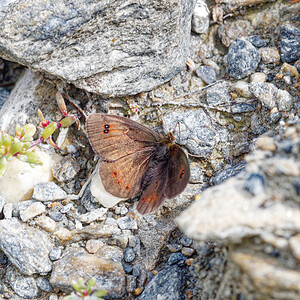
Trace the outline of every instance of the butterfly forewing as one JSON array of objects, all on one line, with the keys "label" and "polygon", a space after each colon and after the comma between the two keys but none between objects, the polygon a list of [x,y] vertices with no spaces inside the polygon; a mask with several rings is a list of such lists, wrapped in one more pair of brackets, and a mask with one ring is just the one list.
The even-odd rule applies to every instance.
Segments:
[{"label": "butterfly forewing", "polygon": [[185,153],[178,145],[175,144],[170,147],[170,151],[168,167],[168,175],[167,186],[165,192],[165,196],[168,198],[172,198],[181,193],[185,188],[189,180],[190,176],[190,169],[188,160]]},{"label": "butterfly forewing", "polygon": [[149,149],[143,149],[135,153],[130,154],[120,158],[114,161],[103,161],[100,166],[100,173],[101,179],[105,189],[113,195],[117,197],[124,198],[131,198],[136,196],[140,193],[141,189],[141,183],[143,175],[146,171],[150,162],[153,151],[150,147]]},{"label": "butterfly forewing", "polygon": [[115,160],[119,158],[136,152],[146,147],[150,147],[161,138],[156,132],[138,123],[124,117],[104,114],[91,114],[86,121],[86,127],[89,138],[94,151],[102,158],[105,160]]}]

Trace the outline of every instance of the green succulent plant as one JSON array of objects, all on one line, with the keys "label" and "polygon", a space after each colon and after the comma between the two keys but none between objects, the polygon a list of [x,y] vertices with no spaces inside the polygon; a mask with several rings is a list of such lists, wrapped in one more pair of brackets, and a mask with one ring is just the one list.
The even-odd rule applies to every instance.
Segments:
[{"label": "green succulent plant", "polygon": [[60,122],[50,122],[44,118],[42,113],[38,108],[38,113],[41,120],[41,125],[44,129],[40,138],[34,141],[33,137],[36,132],[36,126],[32,124],[27,124],[22,127],[18,124],[16,126],[14,136],[12,136],[3,131],[0,131],[0,178],[4,175],[7,169],[9,160],[10,162],[13,157],[15,157],[24,162],[28,163],[33,167],[43,164],[33,147],[47,140],[56,149],[60,148],[53,142],[52,135],[58,128],[64,127],[68,127],[79,120],[75,115],[68,115],[68,114],[64,100],[60,92],[57,92],[56,99],[60,110],[64,117]]},{"label": "green succulent plant", "polygon": [[73,281],[72,285],[75,291],[70,295],[64,297],[64,300],[78,300],[82,299],[87,300],[103,300],[102,296],[103,297],[108,293],[104,290],[99,290],[97,291],[93,290],[93,288],[96,282],[96,278],[92,278],[85,284],[84,278],[79,278],[78,281]]}]

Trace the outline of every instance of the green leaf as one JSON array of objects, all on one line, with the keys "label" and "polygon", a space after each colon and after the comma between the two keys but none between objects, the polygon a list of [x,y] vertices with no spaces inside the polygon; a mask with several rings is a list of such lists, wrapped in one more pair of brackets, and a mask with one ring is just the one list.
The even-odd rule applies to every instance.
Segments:
[{"label": "green leaf", "polygon": [[6,147],[10,147],[13,139],[11,136],[4,132],[3,131],[2,138],[2,144]]},{"label": "green leaf", "polygon": [[46,126],[41,136],[41,137],[45,140],[51,136],[57,128],[57,124],[55,121],[54,123],[50,123],[47,127]]},{"label": "green leaf", "polygon": [[0,176],[2,177],[5,173],[6,172],[8,163],[5,157],[1,157],[0,160]]},{"label": "green leaf", "polygon": [[12,146],[10,152],[13,155],[17,153],[22,152],[23,148],[23,146],[24,146],[22,142],[15,142]]},{"label": "green leaf", "polygon": [[74,122],[75,124],[75,122],[77,118],[76,116],[69,116],[67,117],[66,117],[62,120],[59,122],[62,128],[63,127],[68,127],[72,125]]},{"label": "green leaf", "polygon": [[94,277],[90,279],[87,284],[87,288],[86,288],[89,295],[91,293],[92,289],[94,286],[96,282],[96,280]]},{"label": "green leaf", "polygon": [[105,290],[99,290],[93,293],[93,295],[96,295],[98,297],[102,297],[106,295],[107,293],[107,291]]}]

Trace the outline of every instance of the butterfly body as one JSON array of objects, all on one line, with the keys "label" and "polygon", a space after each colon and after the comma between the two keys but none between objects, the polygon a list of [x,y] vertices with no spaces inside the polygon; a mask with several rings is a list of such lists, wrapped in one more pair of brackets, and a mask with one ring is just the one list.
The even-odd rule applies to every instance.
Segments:
[{"label": "butterfly body", "polygon": [[158,208],[164,198],[173,198],[184,190],[189,180],[190,172],[188,160],[183,150],[176,144],[174,144],[174,136],[170,133],[164,137],[151,129],[136,122],[124,117],[104,114],[91,114],[87,119],[86,124],[87,132],[92,146],[94,150],[103,160],[99,170],[101,179],[106,190],[114,196],[122,198],[130,198],[141,195],[137,208],[140,213],[149,213]]}]

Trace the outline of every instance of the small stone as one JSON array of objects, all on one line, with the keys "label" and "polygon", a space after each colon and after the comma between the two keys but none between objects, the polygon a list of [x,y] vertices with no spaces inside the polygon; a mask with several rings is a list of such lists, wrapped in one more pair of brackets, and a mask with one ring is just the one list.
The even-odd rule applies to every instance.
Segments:
[{"label": "small stone", "polygon": [[42,228],[48,232],[54,232],[56,228],[56,222],[52,219],[50,217],[44,216],[39,216],[39,217],[35,219],[35,223]]},{"label": "small stone", "polygon": [[270,151],[274,152],[276,150],[276,146],[273,138],[272,137],[265,136],[258,138],[258,140],[256,142],[256,148],[259,148],[266,151]]},{"label": "small stone", "polygon": [[92,211],[78,216],[78,219],[83,223],[89,224],[95,221],[101,221],[105,220],[105,214],[106,214],[108,209],[106,208],[101,208],[93,210]]},{"label": "small stone", "polygon": [[47,292],[51,292],[53,290],[52,286],[51,286],[49,281],[48,278],[38,278],[36,282],[38,287],[43,291]]},{"label": "small stone", "polygon": [[182,245],[176,244],[167,244],[167,249],[168,247],[169,251],[173,253],[176,252],[180,251],[182,249]]},{"label": "small stone", "polygon": [[208,66],[203,65],[196,69],[196,73],[199,78],[203,80],[206,84],[210,84],[216,81],[216,73],[214,69]]},{"label": "small stone", "polygon": [[133,230],[138,229],[136,220],[133,219],[129,217],[122,217],[117,220],[117,223],[120,228],[120,229],[125,230],[123,229]]},{"label": "small stone", "polygon": [[300,57],[300,29],[299,29],[290,23],[285,23],[285,24],[281,26],[280,30],[281,36],[281,51],[280,55],[283,62],[292,62],[298,60]]},{"label": "small stone", "polygon": [[9,284],[13,290],[16,294],[24,299],[29,299],[38,297],[39,293],[39,290],[36,283],[35,279],[32,277],[28,277],[21,274],[17,271],[11,267],[6,272],[6,279]]},{"label": "small stone", "polygon": [[60,258],[62,253],[62,249],[58,247],[54,247],[56,248],[52,248],[49,253],[49,258],[52,260],[50,261],[55,261],[59,259]]},{"label": "small stone", "polygon": [[69,230],[66,228],[62,228],[58,229],[58,230],[54,232],[54,235],[58,237],[61,240],[66,240],[70,239],[72,235],[70,230]]},{"label": "small stone", "polygon": [[99,257],[103,258],[110,261],[117,262],[121,263],[123,258],[123,251],[118,247],[113,246],[103,245],[100,249],[98,253]]},{"label": "small stone", "polygon": [[278,49],[275,47],[262,47],[264,48],[260,48],[259,51],[261,55],[262,61],[266,64],[272,63],[276,63],[280,62],[280,55]]},{"label": "small stone", "polygon": [[126,289],[128,293],[133,293],[137,286],[136,283],[136,277],[132,275],[126,275]]},{"label": "small stone", "polygon": [[73,203],[68,203],[68,204],[63,206],[60,210],[61,213],[64,214],[70,211],[70,210],[73,206]]},{"label": "small stone", "polygon": [[248,41],[244,39],[237,39],[230,45],[227,57],[227,71],[228,75],[234,78],[239,79],[243,78],[253,73],[257,67],[261,59],[260,54],[254,46]]},{"label": "small stone", "polygon": [[236,92],[241,96],[246,98],[250,98],[251,96],[249,85],[249,83],[241,80],[231,84],[231,90]]},{"label": "small stone", "polygon": [[70,155],[67,156],[54,165],[52,169],[54,178],[58,181],[60,182],[64,182],[69,181],[75,177],[79,171],[80,170],[80,166],[76,159],[74,158]]},{"label": "small stone", "polygon": [[58,296],[56,294],[52,294],[50,295],[48,300],[59,300]]},{"label": "small stone", "polygon": [[29,207],[24,210],[20,211],[20,217],[23,222],[27,222],[28,220],[33,218],[45,212],[46,208],[45,209],[45,205],[40,202],[33,202]]},{"label": "small stone", "polygon": [[271,83],[262,82],[255,82],[250,85],[250,90],[253,95],[261,101],[263,105],[270,109],[274,108],[276,104],[276,102],[278,91],[277,87]]},{"label": "small stone", "polygon": [[245,184],[244,188],[248,191],[253,195],[256,196],[263,193],[264,191],[264,179],[262,175],[256,173],[252,173],[246,181]]},{"label": "small stone", "polygon": [[181,252],[184,256],[188,257],[193,256],[191,255],[195,252],[194,249],[187,247],[183,247],[181,251]]},{"label": "small stone", "polygon": [[128,240],[128,246],[134,248],[136,246],[137,242],[137,238],[133,235],[129,235]]},{"label": "small stone", "polygon": [[12,217],[13,208],[13,204],[12,203],[8,203],[4,205],[3,210],[3,214],[5,219],[11,219]]},{"label": "small stone", "polygon": [[108,239],[107,243],[110,245],[115,245],[123,249],[125,249],[127,247],[128,243],[128,236],[124,235],[113,235],[112,237]]},{"label": "small stone", "polygon": [[78,151],[77,147],[73,144],[68,144],[66,147],[67,152],[70,154],[74,154]]},{"label": "small stone", "polygon": [[127,215],[128,211],[127,207],[124,205],[121,207],[120,214],[120,215],[125,216],[123,215]]},{"label": "small stone", "polygon": [[129,247],[127,247],[124,254],[124,261],[128,263],[132,262],[135,258],[136,254],[135,256],[135,253],[133,249]]},{"label": "small stone", "polygon": [[250,82],[266,82],[267,78],[267,75],[263,73],[259,72],[255,73],[250,76]]},{"label": "small stone", "polygon": [[89,253],[93,254],[97,252],[104,244],[102,241],[98,240],[91,239],[86,242],[86,249]]},{"label": "small stone", "polygon": [[34,187],[33,198],[40,201],[52,201],[65,199],[67,196],[66,192],[64,191],[58,186],[53,182],[43,182],[36,184]]},{"label": "small stone", "polygon": [[183,253],[177,252],[176,253],[172,253],[169,258],[168,260],[168,264],[170,265],[179,264],[177,265],[182,266],[184,265],[186,260],[187,260],[187,257],[182,254]]},{"label": "small stone", "polygon": [[265,47],[269,44],[270,41],[267,39],[262,39],[259,35],[255,35],[253,36],[248,36],[247,39],[252,45],[258,48]]},{"label": "small stone", "polygon": [[113,219],[115,218],[110,218],[110,217],[106,219],[105,224],[106,225],[112,225],[118,227],[117,220]]},{"label": "small stone", "polygon": [[201,34],[201,33],[205,33],[208,31],[209,27],[209,17],[210,13],[206,3],[205,2],[205,1],[198,0],[196,3],[192,17],[191,27],[194,32]]},{"label": "small stone", "polygon": [[123,268],[126,274],[131,274],[133,270],[133,267],[128,263],[124,263],[123,266]]},{"label": "small stone", "polygon": [[190,247],[192,245],[193,241],[194,240],[185,236],[183,236],[180,240],[180,242],[183,246],[188,247]]},{"label": "small stone", "polygon": [[140,276],[141,272],[141,266],[137,265],[134,265],[133,268],[132,274],[137,277]]},{"label": "small stone", "polygon": [[48,213],[50,218],[57,222],[61,221],[63,217],[62,213],[57,211],[51,211]]},{"label": "small stone", "polygon": [[277,96],[277,100],[278,110],[281,111],[289,111],[293,108],[294,100],[293,102],[293,97],[287,91],[279,89],[278,92]]}]

